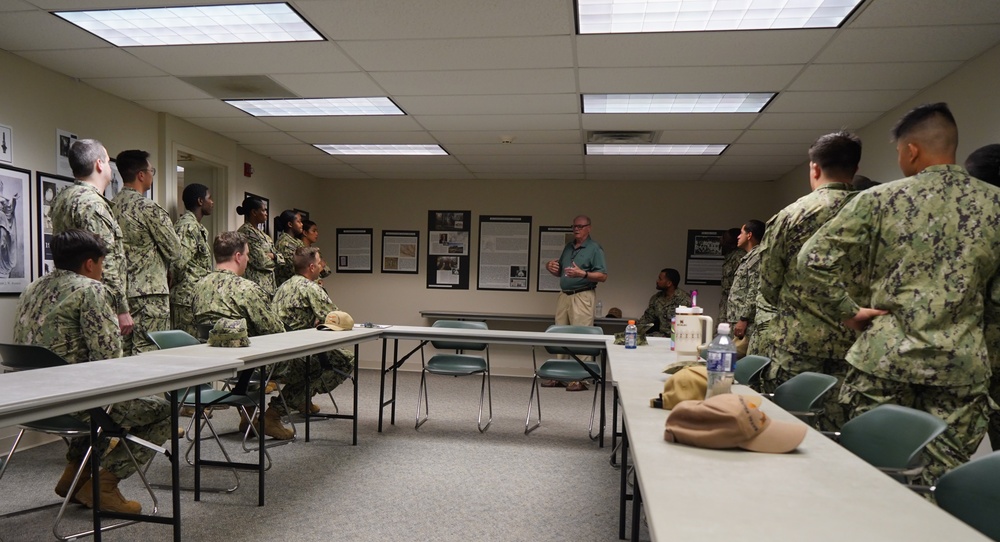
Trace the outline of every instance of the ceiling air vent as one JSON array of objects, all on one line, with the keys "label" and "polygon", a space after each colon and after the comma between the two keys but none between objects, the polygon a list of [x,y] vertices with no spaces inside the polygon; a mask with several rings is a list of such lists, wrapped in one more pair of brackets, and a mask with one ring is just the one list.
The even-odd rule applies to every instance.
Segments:
[{"label": "ceiling air vent", "polygon": [[193,77],[180,77],[180,79],[200,89],[214,97],[222,99],[254,99],[277,98],[297,98],[298,96],[285,88],[269,77],[261,75],[248,75],[246,76],[215,76]]},{"label": "ceiling air vent", "polygon": [[652,144],[656,139],[656,132],[650,131],[588,131],[587,136],[587,143],[608,144]]}]

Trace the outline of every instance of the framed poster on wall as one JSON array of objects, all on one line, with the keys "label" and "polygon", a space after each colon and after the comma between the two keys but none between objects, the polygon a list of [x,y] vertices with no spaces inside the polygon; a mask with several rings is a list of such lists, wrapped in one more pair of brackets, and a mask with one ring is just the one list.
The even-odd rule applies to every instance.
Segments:
[{"label": "framed poster on wall", "polygon": [[341,273],[372,273],[373,233],[373,228],[337,228],[337,255],[336,272]]},{"label": "framed poster on wall", "polygon": [[381,272],[387,273],[419,274],[419,231],[411,230],[382,230],[382,263]]},{"label": "framed poster on wall", "polygon": [[547,262],[559,259],[566,244],[573,241],[573,232],[571,226],[542,226],[539,230],[538,256],[537,269],[538,273],[537,292],[560,292],[560,278],[552,275],[546,268]]},{"label": "framed poster on wall", "polygon": [[480,215],[478,270],[478,290],[503,290],[528,291],[531,224],[531,216],[498,216]]},{"label": "framed poster on wall", "polygon": [[688,236],[686,262],[685,283],[699,285],[720,285],[722,276],[722,266],[724,259],[722,252],[722,236],[725,230],[688,230]]},{"label": "framed poster on wall", "polygon": [[470,265],[469,247],[471,223],[471,211],[428,211],[428,249],[427,288],[462,289],[469,289]]},{"label": "framed poster on wall", "polygon": [[50,247],[50,242],[53,235],[53,227],[50,212],[51,205],[60,191],[74,184],[74,180],[69,177],[36,172],[36,183],[37,205],[36,211],[37,223],[37,253],[38,269],[37,276],[42,276],[50,272],[54,269]]}]

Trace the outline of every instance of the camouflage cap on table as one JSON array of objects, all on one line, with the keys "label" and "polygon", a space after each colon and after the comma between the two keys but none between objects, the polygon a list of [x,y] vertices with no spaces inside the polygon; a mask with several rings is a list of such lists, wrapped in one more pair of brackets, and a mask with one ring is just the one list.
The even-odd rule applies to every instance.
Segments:
[{"label": "camouflage cap on table", "polygon": [[245,319],[232,319],[222,318],[215,323],[214,327],[210,330],[207,345],[217,347],[246,347],[250,346],[247,323]]}]

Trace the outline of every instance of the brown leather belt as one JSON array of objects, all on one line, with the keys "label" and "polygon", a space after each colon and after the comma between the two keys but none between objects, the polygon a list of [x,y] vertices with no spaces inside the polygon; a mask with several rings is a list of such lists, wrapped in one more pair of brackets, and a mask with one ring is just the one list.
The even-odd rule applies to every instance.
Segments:
[{"label": "brown leather belt", "polygon": [[596,284],[595,286],[591,286],[574,290],[570,290],[570,291],[563,290],[562,293],[568,295],[572,295],[583,292],[590,291],[596,289]]}]

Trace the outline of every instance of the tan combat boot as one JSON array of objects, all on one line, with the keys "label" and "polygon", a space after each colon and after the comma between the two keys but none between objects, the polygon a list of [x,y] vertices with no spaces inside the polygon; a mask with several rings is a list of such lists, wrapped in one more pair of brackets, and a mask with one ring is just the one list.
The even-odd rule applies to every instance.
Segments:
[{"label": "tan combat boot", "polygon": [[[100,511],[105,512],[110,512],[138,514],[142,511],[140,502],[126,500],[119,490],[118,485],[120,481],[115,475],[108,471],[102,470],[99,477],[100,491]],[[75,497],[79,502],[89,508],[93,508],[92,489],[92,478],[80,488]]]},{"label": "tan combat boot", "polygon": [[278,440],[291,440],[294,436],[294,432],[283,425],[281,421],[281,416],[275,408],[268,407],[264,415],[264,434]]},{"label": "tan combat boot", "polygon": [[320,412],[321,408],[317,405],[308,401],[307,403],[300,405],[297,409],[299,412],[305,414],[305,413],[316,414]]},{"label": "tan combat boot", "polygon": [[[79,462],[69,462],[66,467],[54,490],[57,495],[64,498],[68,494],[81,463]],[[81,475],[80,481],[78,487],[83,484],[91,478],[91,472],[89,468],[85,468]],[[80,503],[74,496],[69,502]]]}]

